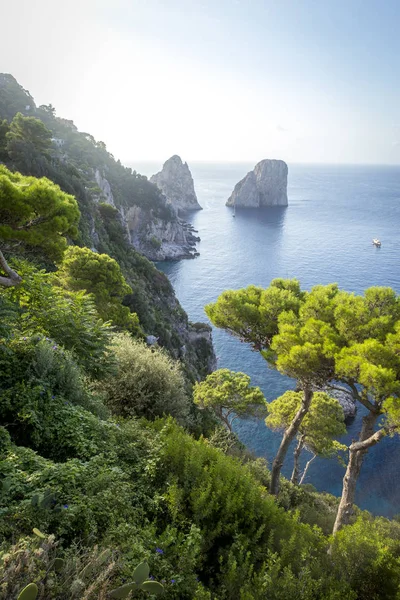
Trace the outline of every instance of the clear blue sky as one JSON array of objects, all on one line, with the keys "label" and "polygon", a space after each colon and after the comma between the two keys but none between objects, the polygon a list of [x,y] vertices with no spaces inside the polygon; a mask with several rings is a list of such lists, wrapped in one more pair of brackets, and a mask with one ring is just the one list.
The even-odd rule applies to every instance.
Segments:
[{"label": "clear blue sky", "polygon": [[0,42],[0,70],[13,73],[24,87],[28,88],[39,103],[52,103],[60,116],[72,118],[80,128],[105,141],[112,152],[123,160],[146,159],[162,160],[178,152],[185,160],[259,160],[263,158],[281,158],[290,162],[373,163],[400,164],[400,0],[394,0],[134,0],[72,0],[68,2],[44,0],[15,0],[2,9],[2,15],[12,26],[4,28]]}]

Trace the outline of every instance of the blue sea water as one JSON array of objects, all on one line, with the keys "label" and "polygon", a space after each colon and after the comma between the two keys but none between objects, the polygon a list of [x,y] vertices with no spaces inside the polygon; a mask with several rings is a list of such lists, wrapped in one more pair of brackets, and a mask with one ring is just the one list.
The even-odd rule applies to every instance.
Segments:
[{"label": "blue sea water", "polygon": [[[236,217],[232,219],[232,209],[224,205],[234,186],[253,166],[249,164],[211,164],[195,163],[190,165],[198,198],[203,210],[189,214],[187,218],[199,232],[201,239],[198,248],[200,255],[197,259],[157,265],[169,276],[180,301],[192,321],[206,320],[204,305],[215,300],[224,289],[237,289],[252,284],[267,286],[274,277],[297,277],[306,290],[319,283],[337,282],[343,289],[360,293],[367,287],[374,285],[392,286],[400,294],[400,167],[289,165],[288,207],[257,210],[236,209]],[[356,500],[359,506],[380,515],[391,516],[400,513],[400,437],[384,440],[370,451],[365,460],[359,481]],[[214,343],[219,366],[246,372],[251,376],[252,383],[261,387],[269,401],[293,386],[292,381],[269,369],[260,355],[222,331],[214,328]],[[258,455],[271,461],[280,441],[280,435],[268,430],[262,421],[241,420],[236,427],[241,440]],[[344,468],[332,460],[316,459],[311,465],[307,481],[318,489],[340,495]],[[358,435],[362,413],[360,409],[358,415],[348,429],[348,433],[343,439],[348,443]],[[143,165],[144,174],[154,173],[159,168]],[[382,241],[382,248],[375,248],[371,242],[375,236]],[[289,475],[291,456],[285,463],[284,474]]]}]

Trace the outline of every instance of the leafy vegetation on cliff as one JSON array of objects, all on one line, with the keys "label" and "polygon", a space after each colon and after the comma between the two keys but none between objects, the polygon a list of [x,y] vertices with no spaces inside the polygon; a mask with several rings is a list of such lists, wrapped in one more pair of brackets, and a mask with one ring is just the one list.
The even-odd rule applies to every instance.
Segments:
[{"label": "leafy vegetation on cliff", "polygon": [[[250,387],[246,375],[220,371],[197,386],[194,400],[188,381],[208,371],[210,345],[188,345],[180,361],[173,359],[183,342],[209,333],[206,325],[189,326],[166,278],[125,243],[115,209],[99,203],[104,248],[100,254],[79,245],[67,247],[67,237],[78,235],[76,227],[81,212],[79,244],[83,245],[87,204],[50,180],[12,174],[1,166],[0,193],[0,241],[0,371],[0,600],[12,600],[33,593],[41,600],[103,600],[114,597],[141,597],[159,589],[153,581],[161,582],[166,598],[204,600],[355,600],[400,599],[400,524],[356,510],[350,523],[330,537],[339,499],[281,480],[277,496],[270,495],[271,475],[264,461],[254,459],[216,419],[227,417],[222,408],[248,414],[266,408],[261,391]],[[264,351],[264,340],[276,339],[266,357],[278,368],[308,382],[332,365],[332,355],[339,350],[338,375],[354,379],[367,392],[392,390],[392,377],[398,358],[398,329],[392,323],[399,301],[387,291],[369,291],[361,301],[341,294],[331,286],[305,295],[296,281],[278,281],[265,293],[257,287],[243,292],[228,315],[228,327]],[[321,406],[331,410],[323,441],[312,428],[312,411],[296,433],[309,436],[306,442],[322,452],[340,417],[337,406],[321,394]],[[305,394],[295,392],[290,406],[275,405],[279,426],[287,424]],[[377,407],[394,421],[399,416],[395,393]],[[143,344],[143,334],[152,332],[156,331],[167,350]],[[219,303],[209,311],[220,326],[225,319]],[[45,149],[30,164],[47,168]],[[340,297],[338,321],[332,320],[332,301]],[[237,297],[230,291],[224,298],[226,310]],[[24,141],[14,156],[28,157]],[[357,307],[359,319],[354,322],[349,305]],[[0,93],[0,110],[10,97]],[[54,119],[52,107],[40,109]],[[37,125],[22,121],[31,133]],[[10,136],[5,125],[6,152]],[[370,331],[378,338],[371,346]]]},{"label": "leafy vegetation on cliff", "polygon": [[[208,373],[214,359],[210,333],[204,329],[204,336],[193,336],[194,331],[178,301],[166,276],[155,268],[146,258],[134,250],[129,242],[126,228],[121,219],[121,213],[136,205],[156,217],[168,220],[175,219],[158,190],[147,178],[124,166],[108,152],[104,143],[96,141],[91,135],[78,131],[73,122],[56,116],[55,110],[51,105],[37,107],[29,93],[10,75],[0,73],[0,160],[10,169],[27,176],[44,177],[60,186],[66,197],[75,197],[80,213],[77,231],[63,232],[73,238],[75,244],[96,250],[117,260],[129,289],[123,299],[124,306],[137,315],[144,334],[154,336],[160,345],[166,348],[172,356],[183,360],[187,377],[192,382]],[[11,197],[8,190],[0,209],[1,225],[7,225],[6,199]],[[50,269],[54,268],[46,255],[39,252],[36,257],[40,264]],[[33,258],[33,249],[26,246],[12,249]],[[106,179],[112,190],[112,198],[98,186]],[[41,178],[41,184],[50,194],[51,185]],[[119,317],[114,313],[114,320],[122,319],[123,307],[119,307]],[[15,219],[32,217],[15,213]],[[22,184],[14,193],[23,194]],[[14,179],[18,176],[8,174],[9,179]],[[21,229],[21,237],[27,234]],[[25,225],[18,222],[17,227]]]}]

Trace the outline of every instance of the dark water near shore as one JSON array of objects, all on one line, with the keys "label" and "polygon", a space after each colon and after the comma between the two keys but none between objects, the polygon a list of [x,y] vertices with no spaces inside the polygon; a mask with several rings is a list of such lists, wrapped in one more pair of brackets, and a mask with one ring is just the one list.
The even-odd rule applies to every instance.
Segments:
[{"label": "dark water near shore", "polygon": [[[201,255],[198,259],[158,265],[168,275],[182,304],[192,321],[205,320],[204,305],[215,300],[223,290],[240,288],[252,284],[267,286],[274,277],[297,277],[307,290],[314,284],[336,282],[344,289],[360,293],[370,285],[388,285],[400,293],[400,167],[333,166],[289,165],[289,207],[258,210],[237,209],[236,218],[232,218],[232,210],[224,205],[235,184],[254,165],[194,164],[191,168],[199,201],[204,210],[189,215],[188,219],[200,233],[201,241],[197,247]],[[377,514],[389,516],[400,513],[400,437],[383,440],[380,445],[372,449],[365,460],[358,487],[357,504]],[[248,347],[215,328],[214,341],[219,366],[246,372],[251,376],[253,384],[260,386],[270,401],[292,386],[292,381],[266,368],[266,362]],[[263,422],[248,420],[238,423],[237,431],[242,441],[258,455],[272,460],[281,436],[267,430]],[[344,469],[336,461],[317,459],[312,463],[307,480],[317,488],[339,495]],[[360,428],[361,410],[344,439],[348,442],[357,435]],[[143,165],[142,173],[149,174],[156,172],[160,166]],[[380,250],[370,243],[376,236],[383,242]],[[286,465],[284,473],[289,474],[291,465]]]}]

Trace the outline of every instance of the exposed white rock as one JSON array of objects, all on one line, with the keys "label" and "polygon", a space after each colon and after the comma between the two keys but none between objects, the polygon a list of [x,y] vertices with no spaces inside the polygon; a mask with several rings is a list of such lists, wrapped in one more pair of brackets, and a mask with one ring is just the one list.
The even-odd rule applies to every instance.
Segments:
[{"label": "exposed white rock", "polygon": [[176,210],[181,211],[200,210],[201,208],[198,202],[194,187],[193,179],[187,163],[183,163],[179,156],[174,155],[164,163],[162,170],[156,174],[150,177],[150,181],[156,185],[163,193],[168,201]]},{"label": "exposed white rock", "polygon": [[[94,200],[105,202],[115,207],[118,211],[121,223],[126,231],[127,238],[134,248],[149,259],[154,261],[175,260],[186,258],[194,258],[199,255],[196,251],[196,243],[201,239],[195,236],[193,227],[177,216],[178,210],[171,205],[172,211],[170,219],[156,217],[152,210],[146,210],[136,205],[127,208],[121,205],[116,206],[110,184],[104,176],[104,171],[100,168],[96,168],[93,172],[94,179],[101,192]],[[93,222],[91,235],[94,247],[97,247],[99,239]],[[162,203],[167,204],[165,196],[161,195]]]},{"label": "exposed white rock", "polygon": [[261,161],[240,181],[236,185],[231,195],[226,203],[227,206],[239,206],[253,208],[268,206],[288,206],[287,189],[287,183],[288,169],[287,164],[281,160],[266,159]]},{"label": "exposed white rock", "polygon": [[114,200],[112,192],[111,187],[108,181],[101,173],[99,169],[95,169],[95,178],[96,182],[102,193],[103,198],[101,199],[105,202],[113,206],[115,206]]},{"label": "exposed white rock", "polygon": [[159,261],[168,260],[177,260],[183,258],[193,258],[198,255],[195,245],[199,238],[193,235],[189,225],[179,218],[169,221],[165,221],[150,214],[138,206],[134,206],[123,212],[123,219],[126,225],[131,244],[140,252],[151,260]]}]

